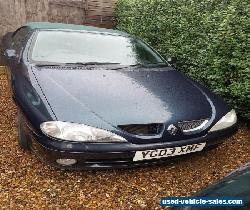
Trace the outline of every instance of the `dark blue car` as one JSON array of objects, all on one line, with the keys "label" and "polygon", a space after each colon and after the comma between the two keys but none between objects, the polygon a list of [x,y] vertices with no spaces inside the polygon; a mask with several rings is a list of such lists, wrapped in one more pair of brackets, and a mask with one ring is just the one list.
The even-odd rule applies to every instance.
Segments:
[{"label": "dark blue car", "polygon": [[233,205],[223,206],[216,205],[212,206],[205,206],[205,205],[178,207],[173,207],[172,210],[250,210],[250,161],[244,165],[241,166],[232,172],[221,180],[214,184],[209,186],[206,188],[194,194],[191,198],[196,197],[201,198],[214,199],[219,198],[223,200],[224,198],[243,199],[243,206],[237,206]]},{"label": "dark blue car", "polygon": [[200,151],[207,147],[221,143],[225,137],[235,133],[237,117],[234,110],[229,108],[222,99],[198,83],[192,80],[175,69],[173,59],[168,62],[147,44],[133,36],[120,31],[84,26],[65,24],[39,23],[29,23],[13,33],[7,33],[3,39],[4,54],[9,70],[9,79],[14,99],[19,109],[18,118],[19,144],[24,149],[30,149],[42,159],[55,166],[66,168],[104,168],[138,166],[162,162],[172,157]]}]

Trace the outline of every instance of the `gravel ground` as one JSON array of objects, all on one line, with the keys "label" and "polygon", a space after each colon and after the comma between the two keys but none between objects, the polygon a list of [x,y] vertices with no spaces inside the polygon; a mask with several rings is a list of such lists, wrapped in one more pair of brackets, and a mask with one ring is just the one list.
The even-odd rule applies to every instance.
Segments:
[{"label": "gravel ground", "polygon": [[0,166],[0,209],[113,209],[160,209],[159,202],[159,197],[174,196],[187,196],[221,178],[242,164],[250,160],[250,134],[249,127],[245,124],[241,124],[239,132],[216,149],[194,154],[164,165],[151,167],[132,169],[97,171],[63,171],[49,167],[36,158],[31,152],[23,152],[18,146],[17,140],[16,119],[16,108],[9,94],[7,79],[0,67]]}]

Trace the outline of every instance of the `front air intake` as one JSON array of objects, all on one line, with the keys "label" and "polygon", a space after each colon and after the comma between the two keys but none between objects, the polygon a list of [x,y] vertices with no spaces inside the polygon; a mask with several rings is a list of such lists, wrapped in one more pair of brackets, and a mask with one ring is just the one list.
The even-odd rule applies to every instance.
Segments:
[{"label": "front air intake", "polygon": [[118,127],[123,130],[131,134],[138,135],[156,135],[161,133],[163,129],[163,124],[155,123],[151,123],[153,124],[137,124],[123,125],[119,125]]},{"label": "front air intake", "polygon": [[202,119],[198,120],[186,121],[178,122],[178,126],[183,133],[187,133],[201,130],[207,123],[209,119]]}]

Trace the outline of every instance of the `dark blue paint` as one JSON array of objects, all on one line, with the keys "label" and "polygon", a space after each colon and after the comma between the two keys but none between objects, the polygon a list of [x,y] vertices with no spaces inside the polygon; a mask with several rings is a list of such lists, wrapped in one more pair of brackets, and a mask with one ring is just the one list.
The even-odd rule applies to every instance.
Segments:
[{"label": "dark blue paint", "polygon": [[[244,203],[244,206],[239,208],[235,208],[234,206],[222,207],[214,206],[216,207],[206,207],[202,206],[198,207],[190,207],[187,209],[192,210],[225,210],[223,209],[232,210],[238,209],[245,210],[249,210],[250,208],[250,181],[249,183],[250,177],[250,162],[248,162],[248,163],[238,168],[228,175],[221,180],[214,184],[209,186],[206,188],[194,194],[192,197],[215,198],[226,198],[243,199]],[[171,210],[183,210],[187,208],[181,207],[176,207]]]},{"label": "dark blue paint", "polygon": [[[28,54],[30,49],[32,33],[32,29],[24,45],[24,50],[20,58],[12,59],[6,59],[10,70],[10,77],[13,90],[13,95],[17,104],[27,118],[27,123],[31,132],[33,137],[33,145],[40,145],[38,151],[54,150],[63,151],[67,151],[66,155],[76,152],[84,153],[85,151],[98,152],[126,151],[131,155],[137,149],[142,150],[152,148],[168,147],[195,142],[202,142],[212,139],[217,139],[235,132],[235,127],[213,134],[207,132],[216,122],[230,110],[223,100],[204,87],[188,78],[184,75],[171,67],[158,68],[137,68],[114,70],[99,67],[89,70],[63,69],[50,69],[47,67],[38,67],[28,61]],[[89,144],[71,143],[50,139],[41,132],[40,123],[53,120],[81,123],[108,130],[118,134],[126,138],[131,143],[121,144]],[[175,136],[171,136],[166,130],[160,135],[150,138],[139,137],[127,133],[119,129],[117,125],[132,124],[163,123],[166,129],[170,124],[182,121],[201,119],[210,118],[209,124],[201,133],[189,136],[180,133]],[[11,45],[11,39],[4,42],[4,46],[7,50]],[[58,155],[56,152],[50,155],[52,163]]]}]

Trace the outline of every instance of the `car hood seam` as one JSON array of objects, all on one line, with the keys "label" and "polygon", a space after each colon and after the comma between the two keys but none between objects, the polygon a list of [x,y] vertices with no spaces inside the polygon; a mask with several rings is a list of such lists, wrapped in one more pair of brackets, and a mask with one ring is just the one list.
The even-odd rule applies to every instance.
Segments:
[{"label": "car hood seam", "polygon": [[46,96],[37,78],[35,73],[34,72],[32,67],[31,66],[31,70],[38,85],[45,99],[51,110],[53,114],[56,119],[57,121],[58,119],[53,109]]}]

